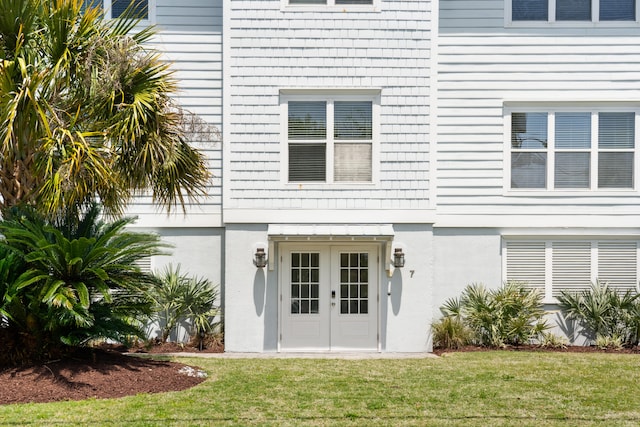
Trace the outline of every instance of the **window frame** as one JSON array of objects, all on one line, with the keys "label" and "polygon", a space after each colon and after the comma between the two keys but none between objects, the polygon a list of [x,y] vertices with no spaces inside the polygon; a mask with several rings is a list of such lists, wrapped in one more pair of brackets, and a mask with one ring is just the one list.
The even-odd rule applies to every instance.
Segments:
[{"label": "window frame", "polygon": [[556,20],[556,0],[548,0],[548,16],[546,20],[512,20],[513,4],[513,0],[505,0],[505,17],[505,27],[559,27],[563,28],[574,27],[625,27],[640,26],[640,0],[635,0],[635,20],[617,21],[609,20],[603,21],[599,19],[599,8],[600,0],[591,0],[591,20],[580,21],[568,20]]},{"label": "window frame", "polygon": [[[623,292],[633,287],[636,292],[640,291],[639,279],[640,281],[640,241],[638,237],[622,238],[617,238],[609,236],[587,237],[568,237],[570,236],[536,238],[509,236],[503,236],[501,245],[502,277],[503,282],[514,279],[508,275],[509,251],[509,244],[529,245],[529,249],[534,245],[542,245],[544,253],[543,258],[544,265],[542,274],[538,274],[538,277],[544,277],[542,286],[533,285],[527,288],[540,290],[543,295],[543,302],[549,304],[557,304],[557,299],[555,295],[559,294],[562,289],[571,292],[578,292],[588,288],[599,279],[603,283],[608,281],[600,276],[606,272],[608,266],[601,265],[601,261],[606,260],[607,254],[601,256],[601,246],[627,244],[632,247],[635,242],[635,260],[632,261],[634,268],[635,277],[633,286],[608,283],[613,288]],[[590,284],[577,284],[561,287],[553,282],[555,271],[560,275],[575,274],[576,264],[568,264],[570,268],[563,272],[560,265],[555,264],[554,252],[564,245],[568,247],[571,245],[590,244],[589,252],[583,259],[575,258],[584,262],[588,260]],[[620,266],[616,265],[616,272],[620,271]]]},{"label": "window frame", "polygon": [[[597,195],[601,196],[614,195],[622,193],[637,193],[639,189],[640,149],[640,108],[625,105],[601,107],[595,106],[528,106],[524,105],[520,106],[511,105],[504,108],[504,180],[503,187],[505,196],[530,195],[540,196],[575,195]],[[544,150],[546,154],[546,186],[542,188],[512,188],[511,184],[512,172],[512,152],[528,152],[525,150],[521,151],[512,149],[512,123],[511,118],[513,113],[547,113],[547,148]],[[634,147],[627,149],[614,149],[602,148],[598,146],[598,118],[600,113],[634,113]],[[591,113],[591,146],[587,149],[582,148],[578,149],[556,148],[555,143],[555,117],[556,113]],[[555,179],[555,157],[557,153],[568,153],[590,152],[590,164],[589,168],[590,180],[589,188],[556,188]],[[633,165],[632,176],[632,186],[616,188],[606,187],[598,188],[598,168],[599,154],[606,152],[632,152]],[[541,151],[543,149],[531,149],[531,153]]]},{"label": "window frame", "polygon": [[[280,170],[281,178],[281,183],[284,188],[295,188],[310,187],[320,189],[325,188],[336,189],[375,186],[379,183],[380,160],[379,154],[380,116],[380,90],[358,90],[318,91],[302,91],[295,90],[291,91],[283,90],[280,96],[281,130],[280,134],[281,146],[281,166]],[[289,101],[327,102],[326,125],[327,132],[326,143],[325,181],[289,181],[289,145],[290,141],[288,137],[288,105]],[[337,141],[348,143],[353,140],[343,141],[334,139],[333,117],[334,111],[329,106],[329,102],[334,103],[336,101],[366,101],[371,102],[372,111],[371,162],[371,181],[335,181],[334,177],[335,173],[334,167],[335,163],[334,150]],[[359,142],[365,144],[370,143],[363,141]]]},{"label": "window frame", "polygon": [[[148,25],[155,24],[156,20],[156,0],[147,0],[147,10],[148,19],[142,19],[139,24],[142,25]],[[118,19],[118,17],[112,17],[112,0],[102,0],[101,2],[105,12],[105,19]]]},{"label": "window frame", "polygon": [[290,4],[290,0],[281,0],[281,11],[324,11],[343,12],[347,11],[354,12],[379,12],[381,0],[372,0],[372,4],[336,4],[334,0],[326,0],[326,4]]}]

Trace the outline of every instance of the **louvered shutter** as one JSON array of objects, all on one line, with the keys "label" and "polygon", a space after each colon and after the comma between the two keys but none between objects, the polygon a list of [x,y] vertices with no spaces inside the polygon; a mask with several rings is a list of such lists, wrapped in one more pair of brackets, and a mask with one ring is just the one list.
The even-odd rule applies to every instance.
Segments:
[{"label": "louvered shutter", "polygon": [[637,242],[622,242],[598,242],[598,278],[600,282],[607,283],[611,286],[622,291],[631,290],[636,290],[638,282],[637,261]]},{"label": "louvered shutter", "polygon": [[562,290],[572,292],[585,290],[590,288],[592,279],[591,268],[591,242],[580,242],[567,241],[563,242],[552,242],[552,296],[558,296]]},{"label": "louvered shutter", "polygon": [[506,242],[506,254],[507,258],[506,265],[506,277],[508,281],[525,282],[527,287],[539,290],[544,293],[545,285],[545,242]]}]

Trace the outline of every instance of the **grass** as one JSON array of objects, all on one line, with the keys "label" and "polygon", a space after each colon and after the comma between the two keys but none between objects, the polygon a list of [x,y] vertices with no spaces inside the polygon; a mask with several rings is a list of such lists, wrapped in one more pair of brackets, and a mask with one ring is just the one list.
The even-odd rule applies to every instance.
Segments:
[{"label": "grass", "polygon": [[181,392],[137,396],[108,400],[0,406],[0,425],[167,426],[251,425],[262,426],[337,425],[426,426],[474,425],[479,426],[543,425],[547,426],[640,425],[640,359],[637,355],[619,354],[496,352],[456,353],[441,358],[398,360],[230,359],[178,359],[188,364],[199,366],[209,372],[209,379],[195,388]]}]

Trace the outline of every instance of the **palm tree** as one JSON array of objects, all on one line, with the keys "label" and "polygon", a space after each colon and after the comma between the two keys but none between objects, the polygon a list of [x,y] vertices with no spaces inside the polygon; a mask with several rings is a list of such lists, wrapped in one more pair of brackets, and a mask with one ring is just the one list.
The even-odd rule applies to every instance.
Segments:
[{"label": "palm tree", "polygon": [[203,155],[186,142],[183,114],[170,100],[176,84],[168,64],[145,44],[154,34],[152,26],[138,31],[135,16],[112,20],[103,19],[101,8],[83,8],[83,0],[1,0],[0,6],[0,211],[22,203],[32,205],[51,218],[83,210],[98,198],[107,214],[121,214],[132,196],[150,190],[155,202],[168,210],[204,195],[210,175]]},{"label": "palm tree", "polygon": [[7,256],[8,262],[0,261],[0,290],[4,294],[0,304],[0,316],[6,323],[0,327],[0,335],[3,339],[3,358],[11,357],[9,362],[34,360],[55,357],[67,348],[86,345],[91,339],[108,338],[121,342],[132,336],[144,337],[144,321],[151,313],[151,301],[147,296],[149,289],[157,285],[158,281],[152,274],[141,271],[136,262],[146,257],[163,254],[164,246],[157,235],[131,232],[124,229],[133,220],[123,219],[107,223],[100,220],[100,210],[94,204],[81,219],[54,227],[33,209],[10,209],[0,225],[0,232],[4,237],[0,251]]}]

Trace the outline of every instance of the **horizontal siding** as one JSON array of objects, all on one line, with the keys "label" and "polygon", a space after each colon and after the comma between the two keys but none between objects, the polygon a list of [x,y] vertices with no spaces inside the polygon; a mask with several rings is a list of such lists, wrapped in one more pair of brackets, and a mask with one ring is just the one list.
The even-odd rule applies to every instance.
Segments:
[{"label": "horizontal siding", "polygon": [[[382,1],[379,12],[324,11],[320,8],[311,8],[307,11],[281,9],[280,1],[233,1],[230,6],[229,29],[229,55],[226,108],[228,108],[227,138],[228,150],[225,208],[340,209],[426,209],[429,205],[429,161],[430,21],[429,2],[414,0],[410,1]],[[282,180],[288,171],[281,163],[282,141],[280,107],[280,89],[302,89],[381,88],[379,164],[373,164],[380,178],[378,185],[357,185],[350,188],[306,185],[301,188],[283,185]]]},{"label": "horizontal siding", "polygon": [[640,65],[640,34],[637,28],[569,28],[505,28],[503,1],[443,0],[440,4],[440,35],[439,39],[437,181],[438,212],[444,215],[451,214],[526,216],[540,214],[598,215],[611,213],[613,207],[617,214],[640,214],[640,198],[635,191],[601,194],[585,191],[568,194],[534,191],[517,195],[504,195],[504,160],[505,143],[503,109],[505,103],[535,101],[539,104],[588,103],[593,106],[606,102],[627,102],[640,101],[640,87],[638,69]]},{"label": "horizontal siding", "polygon": [[[222,130],[222,0],[187,0],[179,4],[168,0],[158,0],[156,4],[157,23],[159,32],[152,44],[162,53],[164,59],[171,63],[179,86],[179,90],[175,99],[178,104],[208,123]],[[213,221],[219,221],[222,209],[222,144],[220,140],[194,142],[194,146],[201,150],[207,159],[212,178],[207,189],[207,197],[200,200],[197,206],[188,207],[188,215],[210,216]],[[159,212],[149,196],[140,196],[135,198],[127,214],[139,216],[142,222],[150,218],[157,218]]]}]

